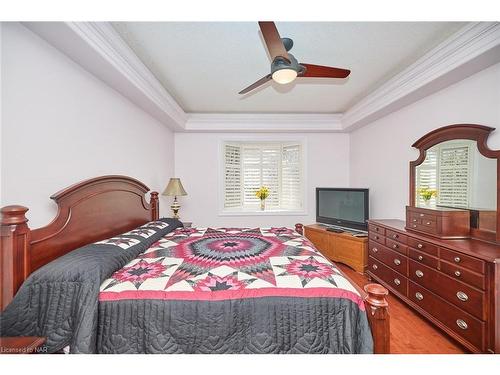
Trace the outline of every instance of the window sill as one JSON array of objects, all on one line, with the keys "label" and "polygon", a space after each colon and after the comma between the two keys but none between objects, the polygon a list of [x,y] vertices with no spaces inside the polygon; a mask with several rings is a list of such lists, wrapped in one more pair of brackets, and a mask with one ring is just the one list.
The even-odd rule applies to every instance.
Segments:
[{"label": "window sill", "polygon": [[252,210],[245,211],[241,210],[237,211],[229,211],[231,210],[219,212],[219,216],[303,216],[307,215],[307,212],[303,210],[295,210],[271,209],[267,209],[263,211],[259,210],[251,211]]}]

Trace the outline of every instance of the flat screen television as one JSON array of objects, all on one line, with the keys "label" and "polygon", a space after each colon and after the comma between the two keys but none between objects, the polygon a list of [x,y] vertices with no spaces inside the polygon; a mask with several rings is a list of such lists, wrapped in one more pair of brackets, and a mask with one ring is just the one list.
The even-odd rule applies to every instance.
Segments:
[{"label": "flat screen television", "polygon": [[369,217],[369,189],[347,188],[316,188],[316,222],[360,230],[367,230],[367,221]]}]

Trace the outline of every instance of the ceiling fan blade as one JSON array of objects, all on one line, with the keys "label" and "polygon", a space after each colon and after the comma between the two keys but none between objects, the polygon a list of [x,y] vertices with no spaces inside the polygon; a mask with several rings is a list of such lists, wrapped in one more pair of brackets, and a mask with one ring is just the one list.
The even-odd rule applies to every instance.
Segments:
[{"label": "ceiling fan blade", "polygon": [[319,65],[299,63],[307,69],[303,74],[300,74],[300,77],[313,77],[334,78],[345,78],[350,75],[350,70],[332,67],[323,66]]},{"label": "ceiling fan blade", "polygon": [[246,88],[239,92],[239,94],[245,94],[251,91],[264,84],[273,78],[271,74],[269,74],[264,77],[260,79]]},{"label": "ceiling fan blade", "polygon": [[259,25],[268,50],[273,62],[277,57],[285,58],[289,62],[291,61],[286,50],[276,27],[275,23],[271,21],[259,21]]}]

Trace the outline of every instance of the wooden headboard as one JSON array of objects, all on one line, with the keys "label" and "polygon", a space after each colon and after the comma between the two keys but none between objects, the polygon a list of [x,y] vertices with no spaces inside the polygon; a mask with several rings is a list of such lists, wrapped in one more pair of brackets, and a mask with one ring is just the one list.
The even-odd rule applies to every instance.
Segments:
[{"label": "wooden headboard", "polygon": [[16,205],[1,208],[0,267],[1,273],[0,304],[1,311],[9,303],[22,283],[30,273],[51,261],[77,248],[130,230],[152,220],[157,220],[159,213],[158,192],[151,192],[150,204],[145,198],[149,188],[141,182],[127,176],[109,175],[83,181],[62,190],[51,196],[58,206],[57,214],[54,220],[46,226],[32,230],[28,227],[26,215],[27,207]]}]

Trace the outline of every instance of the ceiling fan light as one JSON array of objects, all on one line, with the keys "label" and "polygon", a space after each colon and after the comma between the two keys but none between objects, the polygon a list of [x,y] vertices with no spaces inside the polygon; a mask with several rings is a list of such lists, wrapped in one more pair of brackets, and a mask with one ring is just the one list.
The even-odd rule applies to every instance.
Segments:
[{"label": "ceiling fan light", "polygon": [[297,71],[293,69],[287,68],[283,69],[280,69],[275,71],[272,75],[272,79],[276,82],[280,84],[286,84],[291,82],[295,80],[297,76]]}]

